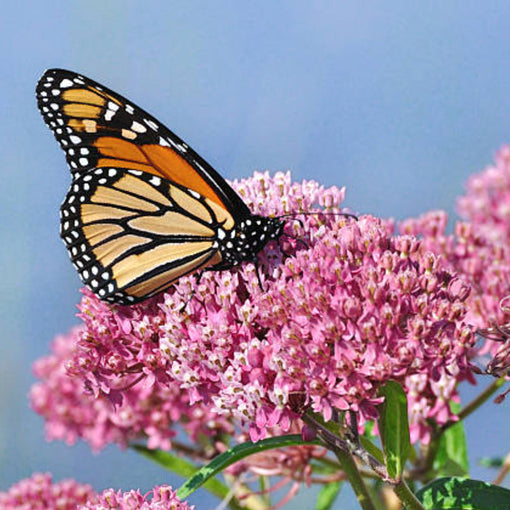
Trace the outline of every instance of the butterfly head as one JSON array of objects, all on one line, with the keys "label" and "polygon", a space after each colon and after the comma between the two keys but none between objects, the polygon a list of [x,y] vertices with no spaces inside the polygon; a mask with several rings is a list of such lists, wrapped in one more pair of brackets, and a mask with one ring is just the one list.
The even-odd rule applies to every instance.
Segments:
[{"label": "butterfly head", "polygon": [[252,261],[256,259],[257,255],[264,247],[269,242],[277,239],[282,235],[285,222],[278,218],[273,218],[256,215],[252,215],[241,221],[227,234],[223,240],[220,239],[220,250],[222,254],[223,262],[223,267],[232,267],[244,261]]}]

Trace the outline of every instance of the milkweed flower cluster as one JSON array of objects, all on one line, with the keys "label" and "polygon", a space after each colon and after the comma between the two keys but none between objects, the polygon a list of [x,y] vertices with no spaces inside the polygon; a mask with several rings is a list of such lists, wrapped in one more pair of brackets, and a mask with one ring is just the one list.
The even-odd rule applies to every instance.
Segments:
[{"label": "milkweed flower cluster", "polygon": [[45,473],[36,473],[29,478],[21,480],[5,492],[0,492],[0,509],[5,510],[75,510],[78,505],[86,504],[89,501],[97,501],[97,495],[90,485],[82,484],[70,479],[57,482],[53,482],[51,474]]},{"label": "milkweed flower cluster", "polygon": [[95,501],[91,501],[83,505],[78,506],[76,510],[104,510],[108,509],[123,510],[194,510],[195,507],[189,505],[178,498],[175,491],[169,486],[164,485],[156,487],[148,493],[144,495],[138,490],[133,490],[125,492],[108,489],[98,496]]},{"label": "milkweed flower cluster", "polygon": [[178,498],[175,491],[169,486],[164,485],[156,487],[143,496],[138,489],[125,492],[108,489],[99,494],[94,491],[90,485],[81,484],[71,479],[53,482],[52,477],[49,473],[35,473],[30,478],[21,480],[5,492],[0,492],[0,509],[5,510],[103,510],[109,509],[122,510],[194,510],[194,508]]},{"label": "milkweed flower cluster", "polygon": [[[30,392],[30,397],[32,408],[46,419],[46,435],[49,440],[63,440],[69,444],[74,444],[78,438],[87,441],[95,452],[112,442],[124,447],[134,439],[147,438],[149,448],[170,449],[172,439],[176,434],[175,425],[179,423],[186,431],[191,440],[195,440],[199,435],[214,436],[221,433],[232,434],[234,429],[225,418],[215,415],[205,406],[190,406],[188,396],[175,385],[156,383],[145,378],[141,381],[139,372],[132,376],[131,369],[126,368],[125,373],[120,373],[119,364],[125,363],[129,365],[133,363],[129,358],[129,349],[141,342],[139,336],[126,334],[126,327],[117,329],[110,324],[110,332],[100,328],[95,337],[83,326],[75,327],[69,334],[56,336],[51,345],[52,353],[34,363],[33,370],[39,382],[33,385]],[[98,363],[105,372],[101,375],[111,384],[123,385],[122,391],[106,385],[97,393],[97,386],[92,386],[96,391],[96,396],[89,388],[90,381],[73,375],[77,364],[82,370],[88,366],[93,375],[90,344],[107,354],[107,358],[101,360],[100,355],[95,350],[91,351],[98,355]],[[95,306],[94,314],[100,316],[103,304],[87,296],[82,302]],[[111,339],[112,345],[108,351],[108,343]],[[98,343],[97,338],[101,338],[102,343]],[[122,351],[124,358],[117,352]]]},{"label": "milkweed flower cluster", "polygon": [[[482,329],[490,328],[496,325],[504,325],[510,321],[509,311],[503,304],[510,291],[510,146],[505,146],[496,155],[495,162],[480,173],[470,177],[467,183],[467,193],[458,199],[457,208],[462,220],[455,223],[453,235],[447,233],[447,214],[441,211],[429,212],[416,219],[406,220],[400,227],[401,232],[423,237],[422,241],[427,248],[440,256],[442,267],[446,270],[461,274],[471,287],[471,292],[466,301],[467,311],[466,320],[475,327]],[[510,353],[507,345],[487,340],[476,353],[498,358],[498,365],[510,367]]]},{"label": "milkweed flower cluster", "polygon": [[[44,393],[62,367],[96,396],[107,397],[114,405],[132,405],[127,418],[110,416],[107,428],[111,436],[95,440],[99,445],[116,439],[117,427],[138,423],[140,408],[146,406],[149,423],[135,430],[148,436],[150,444],[165,447],[170,423],[184,415],[190,428],[202,429],[209,421],[222,427],[246,425],[253,440],[263,437],[274,426],[285,432],[292,427],[303,408],[310,408],[329,420],[334,410],[357,410],[361,421],[376,418],[380,386],[390,379],[400,381],[408,393],[413,440],[428,441],[429,419],[441,424],[452,418],[448,403],[456,394],[456,383],[472,375],[468,355],[474,341],[473,331],[466,322],[469,287],[452,271],[446,270],[438,256],[412,235],[394,236],[392,224],[366,215],[357,221],[338,216],[314,215],[288,221],[280,245],[273,243],[259,255],[262,289],[254,265],[245,263],[238,271],[206,272],[201,278],[183,277],[168,293],[132,307],[110,307],[86,291],[79,308],[85,327],[78,332],[78,345],[56,371],[46,371],[36,393]],[[233,184],[254,212],[265,215],[279,215],[291,211],[338,210],[344,196],[344,189],[320,187],[316,182],[291,183],[289,174],[277,174],[272,178],[266,173]],[[52,414],[52,404],[47,402],[44,415]],[[200,409],[200,419],[194,420],[192,409]],[[143,406],[136,402],[142,392]],[[298,399],[300,410],[292,403]]]},{"label": "milkweed flower cluster", "polygon": [[465,220],[469,221],[478,234],[488,240],[498,243],[507,244],[510,239],[510,146],[503,146],[495,156],[495,161],[481,172],[473,175],[467,180],[467,193],[459,198],[457,202],[457,208],[459,213]]}]

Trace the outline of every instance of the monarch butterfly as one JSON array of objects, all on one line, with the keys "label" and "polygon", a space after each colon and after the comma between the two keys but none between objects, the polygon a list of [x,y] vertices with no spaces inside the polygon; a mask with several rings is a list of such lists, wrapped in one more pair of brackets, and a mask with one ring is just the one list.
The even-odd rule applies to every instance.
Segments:
[{"label": "monarch butterfly", "polygon": [[227,269],[246,261],[256,262],[258,254],[270,240],[278,239],[282,235],[285,222],[281,220],[252,214],[241,198],[213,168],[183,141],[149,114],[118,94],[86,77],[67,70],[51,69],[44,73],[36,88],[38,106],[44,120],[65,152],[72,175],[71,186],[61,208],[61,236],[68,250],[71,260],[82,280],[99,298],[108,302],[128,305],[139,302],[162,292],[183,276],[206,269],[219,270]]}]

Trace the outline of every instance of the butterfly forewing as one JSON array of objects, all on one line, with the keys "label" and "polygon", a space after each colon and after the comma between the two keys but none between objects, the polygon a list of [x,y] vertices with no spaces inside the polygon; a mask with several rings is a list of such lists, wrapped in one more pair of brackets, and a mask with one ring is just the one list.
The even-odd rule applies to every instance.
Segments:
[{"label": "butterfly forewing", "polygon": [[45,72],[38,84],[36,94],[41,114],[65,152],[74,179],[94,168],[111,167],[141,170],[167,179],[195,191],[208,198],[238,217],[247,217],[251,212],[240,198],[217,172],[191,148],[176,135],[149,114],[120,95],[97,83],[73,72],[59,69],[52,69]]}]

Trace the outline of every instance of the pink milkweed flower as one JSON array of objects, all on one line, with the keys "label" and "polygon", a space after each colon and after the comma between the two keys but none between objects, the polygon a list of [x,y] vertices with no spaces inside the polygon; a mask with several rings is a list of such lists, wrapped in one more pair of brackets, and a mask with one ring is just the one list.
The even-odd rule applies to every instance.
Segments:
[{"label": "pink milkweed flower", "polygon": [[[452,285],[458,276],[444,267],[441,258],[413,235],[394,235],[392,223],[366,215],[358,220],[318,214],[288,221],[279,243],[271,242],[259,256],[260,287],[255,265],[247,263],[236,270],[204,273],[199,280],[194,276],[181,278],[168,292],[132,307],[113,307],[101,302],[87,290],[79,307],[84,326],[77,334],[77,346],[60,360],[70,374],[94,395],[119,407],[129,404],[122,441],[146,432],[156,445],[168,447],[171,420],[193,415],[193,409],[199,409],[200,419],[188,421],[203,428],[209,418],[215,427],[242,426],[254,440],[261,438],[274,426],[286,432],[295,425],[303,409],[309,408],[329,420],[337,409],[357,411],[360,425],[378,416],[379,387],[389,380],[399,381],[408,392],[409,408],[422,410],[411,413],[413,437],[427,442],[430,418],[441,424],[453,418],[447,401],[456,396],[458,382],[472,376],[468,355],[474,344],[474,335],[466,320],[469,285]],[[294,211],[320,211],[323,206],[336,213],[344,198],[344,189],[324,188],[312,180],[293,184],[289,174],[261,174],[233,184],[255,214],[279,215]],[[96,443],[103,444],[119,436],[114,417],[102,408],[106,432]],[[54,375],[47,375],[39,389],[59,386],[52,382]],[[302,409],[298,412],[292,404],[292,395],[301,395]],[[154,421],[150,412],[153,405],[161,412]],[[65,435],[74,425],[60,423]],[[418,392],[414,381],[417,376],[423,380]]]},{"label": "pink milkweed flower", "polygon": [[133,490],[125,492],[108,489],[99,494],[96,500],[77,507],[77,510],[102,510],[106,509],[125,510],[194,510],[195,507],[188,505],[186,501],[181,501],[177,496],[175,491],[169,486],[163,485],[156,487],[144,495],[138,490]]},{"label": "pink milkweed flower", "polygon": [[92,384],[89,379],[80,377],[83,372],[95,377],[94,371],[101,362],[100,354],[94,361],[88,346],[92,343],[98,346],[88,330],[82,326],[73,329],[68,335],[57,336],[52,343],[52,353],[34,363],[33,370],[39,382],[33,385],[30,392],[30,397],[32,408],[46,419],[46,435],[49,440],[59,439],[73,445],[80,438],[88,442],[93,450],[97,451],[110,443],[116,443],[122,447],[137,439],[146,438],[149,447],[169,449],[176,434],[175,426],[180,423],[192,441],[199,436],[215,436],[220,433],[231,434],[234,429],[223,417],[217,416],[205,406],[197,405],[190,407],[188,394],[175,385],[162,384],[158,381],[144,385],[148,378],[126,370],[127,376],[123,376],[123,370],[113,371],[110,361],[114,355],[121,359],[115,367],[129,366],[130,362],[121,356],[121,352],[131,357],[127,340],[123,346],[120,338],[117,352],[107,352],[104,358],[104,365],[108,366],[110,377],[102,376],[110,385],[123,386],[122,390],[114,389],[122,397],[121,401],[114,405],[109,397],[111,393],[109,385],[101,383],[102,390],[86,391]]},{"label": "pink milkweed flower", "polygon": [[491,334],[485,335],[499,325],[504,328],[510,321],[509,308],[505,304],[510,292],[510,146],[504,146],[497,154],[494,163],[481,172],[470,177],[467,184],[467,192],[457,200],[457,209],[463,220],[455,223],[453,235],[446,232],[447,216],[442,211],[429,212],[416,219],[406,220],[400,227],[401,231],[422,237],[423,244],[430,250],[440,256],[442,266],[447,270],[456,273],[470,288],[470,294],[466,301],[467,312],[466,321],[480,330],[486,339],[480,348],[472,351],[471,357],[490,355],[489,369],[496,367],[499,374],[504,372],[503,366],[510,367],[510,350],[505,343],[493,341]]},{"label": "pink milkweed flower", "polygon": [[0,492],[0,509],[5,510],[75,510],[77,506],[85,504],[89,501],[97,501],[97,495],[90,485],[82,484],[70,479],[53,482],[52,477],[49,473],[35,473],[29,478],[21,480],[12,486],[5,492]]}]

